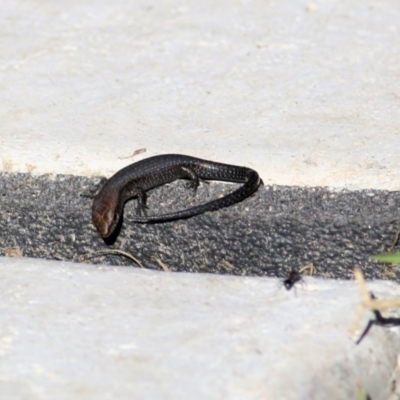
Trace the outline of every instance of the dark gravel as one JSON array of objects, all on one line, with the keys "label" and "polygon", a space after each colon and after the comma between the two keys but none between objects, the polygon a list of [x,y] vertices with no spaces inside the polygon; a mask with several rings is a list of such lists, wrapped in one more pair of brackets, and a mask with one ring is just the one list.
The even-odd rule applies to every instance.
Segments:
[{"label": "dark gravel", "polygon": [[[84,254],[103,249],[121,249],[137,257],[149,268],[162,269],[155,259],[161,260],[172,271],[208,272],[239,275],[263,275],[283,277],[292,269],[296,269],[313,262],[317,276],[348,279],[352,277],[352,271],[355,265],[361,266],[367,278],[375,278],[400,280],[397,270],[372,261],[369,255],[389,251],[400,224],[400,192],[366,190],[362,191],[330,191],[325,188],[309,188],[274,186],[261,187],[257,193],[240,204],[215,212],[180,221],[156,224],[136,224],[129,221],[135,210],[136,200],[129,201],[125,209],[124,222],[118,238],[113,245],[106,245],[91,224],[91,200],[80,196],[99,180],[73,176],[33,176],[26,174],[2,174],[0,176],[1,190],[0,242],[3,254],[10,255],[13,251],[31,257],[81,261]],[[209,200],[232,190],[236,185],[216,183],[202,183],[195,197],[183,180],[149,192],[149,213],[159,213],[183,208]],[[109,255],[89,259],[85,262],[133,266],[132,261],[122,256]],[[400,246],[394,249],[400,252]]]}]

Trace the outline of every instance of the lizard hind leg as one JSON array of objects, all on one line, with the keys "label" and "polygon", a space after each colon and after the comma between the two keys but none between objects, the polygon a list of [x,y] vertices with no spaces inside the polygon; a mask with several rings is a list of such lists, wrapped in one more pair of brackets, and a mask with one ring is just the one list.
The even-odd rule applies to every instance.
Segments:
[{"label": "lizard hind leg", "polygon": [[138,189],[137,196],[137,207],[136,209],[137,215],[142,216],[147,216],[147,211],[146,211],[148,208],[146,204],[147,200],[147,195],[145,191],[141,189]]},{"label": "lizard hind leg", "polygon": [[187,186],[194,189],[194,192],[195,194],[199,185],[200,180],[198,175],[192,168],[181,166],[182,170],[184,171],[187,176],[187,177],[189,180],[189,182]]}]

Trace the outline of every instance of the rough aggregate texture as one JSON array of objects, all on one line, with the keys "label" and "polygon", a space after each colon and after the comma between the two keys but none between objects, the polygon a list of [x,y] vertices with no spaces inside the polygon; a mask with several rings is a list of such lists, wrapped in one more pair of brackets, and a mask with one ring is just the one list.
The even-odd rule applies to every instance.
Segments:
[{"label": "rough aggregate texture", "polygon": [[[263,186],[251,198],[231,207],[184,220],[153,224],[138,224],[129,222],[137,206],[134,199],[126,204],[122,228],[114,244],[106,244],[95,230],[91,222],[91,199],[80,196],[97,184],[98,180],[75,176],[14,174],[2,173],[0,177],[1,191],[0,241],[3,254],[9,255],[16,252],[25,256],[130,266],[135,265],[131,260],[120,255],[94,255],[90,258],[84,255],[99,250],[120,249],[135,256],[148,268],[162,269],[160,261],[172,271],[209,272],[225,274],[285,277],[291,271],[313,262],[317,276],[346,279],[351,278],[354,265],[361,266],[367,278],[400,279],[397,270],[371,260],[369,255],[389,251],[400,224],[400,192],[368,190],[360,191],[331,191],[325,188],[310,188],[275,186]],[[195,196],[183,180],[150,191],[148,198],[149,214],[187,208],[232,191],[237,185],[212,182],[201,184]]]}]

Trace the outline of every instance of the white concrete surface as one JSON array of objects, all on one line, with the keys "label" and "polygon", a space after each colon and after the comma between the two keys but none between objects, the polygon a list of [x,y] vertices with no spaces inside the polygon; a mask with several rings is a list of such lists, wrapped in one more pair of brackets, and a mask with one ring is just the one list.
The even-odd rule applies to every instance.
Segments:
[{"label": "white concrete surface", "polygon": [[[46,0],[3,0],[0,5],[0,145],[3,171],[43,173],[110,174],[140,157],[175,152],[253,167],[259,171],[265,183],[363,188],[399,189],[399,126],[400,4],[396,1],[268,1],[234,0],[218,1],[86,0],[58,2]],[[120,268],[111,269],[42,261],[0,259],[0,398],[8,399],[288,399],[355,398],[357,385],[364,387],[374,400],[388,398],[393,376],[397,377],[397,330],[373,328],[359,347],[347,335],[359,296],[354,283],[312,281],[295,293],[282,290],[276,280],[158,273]],[[374,286],[377,295],[398,295],[398,287],[385,283]],[[145,148],[146,153],[133,158],[134,151]]]},{"label": "white concrete surface", "polygon": [[253,0],[197,1],[168,0],[163,2],[114,0],[53,2],[48,0],[3,0],[0,6],[0,71],[1,77],[0,106],[2,165],[4,170],[80,174],[110,174],[140,157],[131,157],[135,150],[144,148],[148,151],[141,156],[175,152],[250,166],[260,171],[265,183],[300,185],[319,185],[355,188],[400,188],[399,159],[395,151],[400,145],[400,117],[398,111],[400,85],[397,73],[400,62],[400,6],[397,0],[336,2],[326,1],[307,2],[295,0],[271,2]]},{"label": "white concrete surface", "polygon": [[[361,296],[356,283],[308,279],[294,291],[286,291],[279,280],[242,277],[224,277],[213,275],[157,272],[120,267],[111,268],[27,259],[4,259],[0,261],[1,322],[0,337],[0,399],[237,399],[324,399],[329,392],[332,399],[355,399],[358,385],[367,390],[374,400],[388,398],[397,364],[397,353],[389,350],[399,349],[399,328],[385,329],[374,327],[358,347],[349,333]],[[379,298],[400,295],[400,288],[394,284],[382,282],[368,285]],[[362,330],[367,322],[365,317],[359,325]]]}]

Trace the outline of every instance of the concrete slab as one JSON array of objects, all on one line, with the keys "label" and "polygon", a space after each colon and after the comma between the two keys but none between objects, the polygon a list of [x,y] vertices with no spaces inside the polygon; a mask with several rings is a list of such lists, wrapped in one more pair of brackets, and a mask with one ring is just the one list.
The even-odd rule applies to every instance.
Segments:
[{"label": "concrete slab", "polygon": [[[260,278],[230,277],[202,274],[167,273],[119,267],[98,267],[61,262],[57,263],[40,260],[1,258],[0,263],[1,320],[0,343],[0,395],[2,399],[133,399],[242,399],[309,399],[313,398],[356,399],[357,388],[362,388],[374,399],[387,399],[392,392],[393,383],[399,376],[398,355],[400,330],[374,326],[358,346],[349,332],[361,297],[356,282],[339,282],[307,278],[296,290],[286,291],[279,280]],[[368,286],[379,298],[400,296],[400,289],[395,283],[376,282]],[[358,327],[363,330],[370,315],[365,315]]]},{"label": "concrete slab", "polygon": [[160,3],[147,0],[135,1],[72,1],[60,4],[45,0],[5,1],[0,5],[0,69],[2,84],[0,94],[1,145],[3,170],[34,173],[110,174],[140,157],[131,156],[139,149],[146,149],[144,156],[177,152],[220,161],[246,165],[258,170],[267,184],[310,185],[362,188],[399,189],[397,148],[400,140],[398,104],[400,89],[397,73],[400,60],[400,5],[396,0],[331,2],[319,1],[308,3],[297,0],[276,2],[229,0],[203,2],[171,0]]}]

